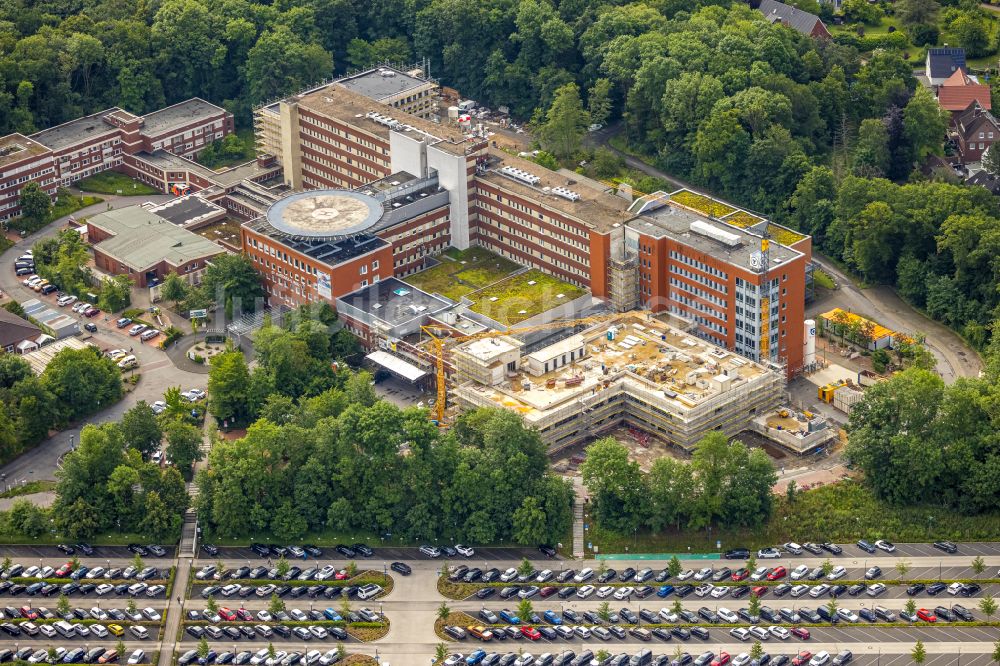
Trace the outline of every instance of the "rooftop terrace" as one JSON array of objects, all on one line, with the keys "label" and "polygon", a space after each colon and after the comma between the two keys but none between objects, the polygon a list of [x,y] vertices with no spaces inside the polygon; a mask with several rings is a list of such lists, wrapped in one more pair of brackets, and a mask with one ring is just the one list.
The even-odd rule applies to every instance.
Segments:
[{"label": "rooftop terrace", "polygon": [[473,303],[469,310],[483,315],[505,326],[513,326],[543,312],[572,301],[587,294],[586,290],[535,269],[516,275],[466,295]]},{"label": "rooftop terrace", "polygon": [[38,142],[23,135],[15,133],[0,137],[0,167],[15,163],[28,158],[36,157],[45,153],[48,149],[43,145]]},{"label": "rooftop terrace", "polygon": [[516,263],[481,247],[473,246],[463,252],[452,248],[439,257],[440,264],[406,277],[405,281],[429,293],[438,293],[456,301],[465,295],[483,288],[508,276],[521,268]]}]

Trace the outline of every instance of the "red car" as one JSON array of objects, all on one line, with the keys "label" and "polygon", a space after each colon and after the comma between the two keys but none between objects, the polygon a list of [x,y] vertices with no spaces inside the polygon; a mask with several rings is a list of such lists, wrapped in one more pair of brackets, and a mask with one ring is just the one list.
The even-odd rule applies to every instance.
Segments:
[{"label": "red car", "polygon": [[346,569],[342,569],[337,571],[334,576],[334,580],[344,580],[349,578],[349,575]]},{"label": "red car", "polygon": [[226,621],[236,621],[238,616],[235,612],[230,609],[224,607],[219,609],[219,614],[222,619]]},{"label": "red car", "polygon": [[711,666],[725,666],[730,663],[731,659],[730,654],[724,651],[720,651],[719,655],[714,658],[711,662]]},{"label": "red car", "polygon": [[95,307],[90,307],[84,314],[87,318],[91,318],[96,316],[100,314],[101,310]]},{"label": "red car", "polygon": [[541,588],[539,595],[540,597],[545,598],[555,594],[559,589],[555,586],[546,586]]},{"label": "red car", "polygon": [[28,606],[20,607],[20,614],[22,618],[30,620],[36,620],[39,616],[37,612]]},{"label": "red car", "polygon": [[533,641],[537,641],[541,638],[541,634],[536,628],[529,626],[522,626],[520,630],[523,636]]},{"label": "red car", "polygon": [[243,621],[253,621],[254,617],[248,610],[241,608],[236,611],[236,614],[239,619]]},{"label": "red car", "polygon": [[769,588],[766,586],[756,586],[751,589],[751,593],[758,597],[762,597],[767,593]]},{"label": "red car", "polygon": [[812,653],[808,651],[800,651],[797,656],[793,658],[791,662],[792,666],[806,666],[812,658]]},{"label": "red car", "polygon": [[810,633],[808,629],[803,627],[793,627],[791,630],[791,634],[803,640],[808,640],[810,637]]},{"label": "red car", "polygon": [[743,581],[749,576],[749,572],[747,568],[740,568],[731,575],[731,579],[734,581]]},{"label": "red car", "polygon": [[73,562],[68,562],[62,566],[54,572],[54,576],[62,578],[68,576],[73,570]]},{"label": "red car", "polygon": [[786,568],[782,566],[778,566],[767,575],[767,579],[771,581],[775,581],[785,577],[787,574]]},{"label": "red car", "polygon": [[921,608],[917,612],[917,617],[921,620],[928,622],[933,623],[937,621],[937,617],[933,611],[926,609]]}]

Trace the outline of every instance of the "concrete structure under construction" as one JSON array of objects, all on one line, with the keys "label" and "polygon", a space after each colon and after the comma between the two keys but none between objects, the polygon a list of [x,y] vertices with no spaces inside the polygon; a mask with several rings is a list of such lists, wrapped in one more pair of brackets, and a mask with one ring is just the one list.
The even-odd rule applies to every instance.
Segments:
[{"label": "concrete structure under construction", "polygon": [[772,409],[781,401],[785,387],[783,374],[698,338],[655,317],[635,315],[611,324],[600,324],[524,355],[516,338],[475,340],[452,348],[457,385],[452,395],[463,408],[502,407],[520,414],[527,426],[536,427],[551,450],[587,441],[626,422],[690,451],[705,433],[717,429],[731,436],[746,428],[751,419]]}]

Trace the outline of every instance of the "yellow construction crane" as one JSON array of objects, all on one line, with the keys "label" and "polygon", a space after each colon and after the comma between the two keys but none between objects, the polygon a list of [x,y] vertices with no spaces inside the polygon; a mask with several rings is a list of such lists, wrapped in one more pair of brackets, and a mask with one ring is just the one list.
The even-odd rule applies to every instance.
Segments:
[{"label": "yellow construction crane", "polygon": [[588,325],[607,323],[634,316],[651,315],[651,311],[643,310],[632,311],[572,319],[559,320],[531,326],[510,328],[505,331],[490,330],[477,333],[451,336],[439,336],[435,332],[449,327],[445,326],[435,326],[425,325],[420,328],[430,337],[436,364],[437,395],[435,409],[438,425],[444,426],[444,415],[447,397],[447,391],[444,358],[445,346],[483,339],[514,335],[581,325]]}]

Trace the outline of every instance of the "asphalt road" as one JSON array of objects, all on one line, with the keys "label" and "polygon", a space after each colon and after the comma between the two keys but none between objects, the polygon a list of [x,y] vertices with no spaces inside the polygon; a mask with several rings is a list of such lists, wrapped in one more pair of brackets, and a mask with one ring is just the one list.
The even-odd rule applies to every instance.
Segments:
[{"label": "asphalt road", "polygon": [[[100,423],[119,420],[122,414],[142,399],[150,403],[161,398],[167,387],[174,386],[205,389],[208,376],[178,369],[162,351],[128,336],[127,331],[120,331],[103,321],[103,315],[91,320],[78,316],[67,307],[65,314],[82,322],[92,321],[98,325],[99,331],[91,340],[103,348],[135,347],[135,354],[140,363],[141,380],[135,389],[122,400],[90,417],[85,422],[59,432],[19,457],[0,468],[0,478],[4,484],[54,479],[59,460],[79,439],[80,429],[87,423]],[[59,310],[52,296],[44,297],[22,285],[23,277],[15,276],[14,265],[17,257],[39,240],[56,235],[65,225],[68,216],[56,221],[19,242],[0,256],[0,290],[21,302],[34,298],[50,303],[53,309]],[[174,197],[166,195],[130,198],[109,196],[106,202],[78,211],[75,215],[80,217],[105,211],[110,203],[112,208],[135,205],[148,201],[162,202]]]}]

